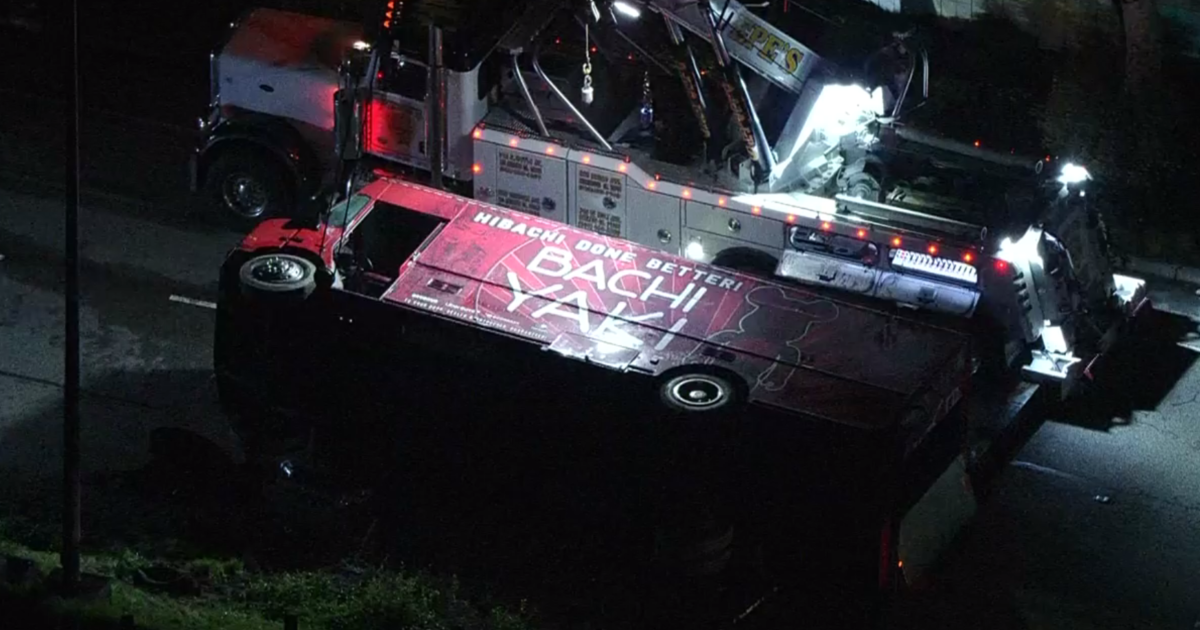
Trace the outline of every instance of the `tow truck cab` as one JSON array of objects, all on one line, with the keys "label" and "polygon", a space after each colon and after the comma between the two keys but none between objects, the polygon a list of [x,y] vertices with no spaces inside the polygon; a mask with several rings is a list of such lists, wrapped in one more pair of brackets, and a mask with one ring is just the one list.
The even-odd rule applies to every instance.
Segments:
[{"label": "tow truck cab", "polygon": [[[272,219],[258,226],[229,256],[222,270],[215,342],[216,373],[221,400],[243,439],[251,443],[292,426],[318,446],[358,436],[337,470],[351,464],[370,474],[401,464],[407,477],[432,486],[467,472],[468,486],[507,478],[514,486],[486,491],[489,502],[515,492],[530,497],[567,478],[574,496],[606,491],[634,540],[620,557],[639,552],[637,563],[674,554],[653,542],[663,514],[692,515],[701,508],[737,533],[703,564],[715,575],[755,555],[755,545],[766,545],[766,565],[756,569],[811,595],[813,608],[853,618],[900,576],[898,559],[916,560],[923,550],[898,544],[908,516],[933,481],[925,471],[946,469],[959,455],[957,439],[965,431],[961,400],[972,373],[968,338],[958,333],[838,300],[831,296],[718,268],[410,183],[384,178],[367,185],[315,229]],[[907,540],[929,542],[936,524],[924,520]],[[451,466],[451,462],[489,461],[483,468]]]}]

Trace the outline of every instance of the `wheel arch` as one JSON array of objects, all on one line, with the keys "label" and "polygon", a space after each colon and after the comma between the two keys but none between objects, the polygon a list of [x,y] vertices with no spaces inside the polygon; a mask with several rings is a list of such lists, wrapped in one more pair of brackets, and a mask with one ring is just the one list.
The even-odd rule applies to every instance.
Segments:
[{"label": "wheel arch", "polygon": [[711,264],[720,267],[767,278],[773,277],[779,262],[777,257],[767,252],[752,247],[735,245],[721,250],[714,255]]},{"label": "wheel arch", "polygon": [[196,169],[196,189],[203,188],[212,165],[223,156],[236,151],[253,152],[268,157],[284,169],[289,176],[288,184],[297,197],[315,187],[321,179],[323,168],[312,147],[294,127],[285,120],[263,115],[245,114],[222,121],[216,126],[198,151]]}]

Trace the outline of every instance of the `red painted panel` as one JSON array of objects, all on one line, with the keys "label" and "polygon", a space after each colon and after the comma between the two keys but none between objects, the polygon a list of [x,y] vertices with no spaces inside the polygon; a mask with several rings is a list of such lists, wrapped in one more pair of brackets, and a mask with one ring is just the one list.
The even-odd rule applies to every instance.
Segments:
[{"label": "red painted panel", "polygon": [[[390,186],[387,197],[413,209],[439,204],[438,214],[448,215],[447,202],[457,200],[461,216],[449,224],[383,298],[571,350],[573,356],[591,355],[600,364],[633,365],[656,373],[677,365],[700,363],[722,365],[745,377],[755,399],[852,424],[878,425],[892,422],[907,398],[944,371],[965,371],[966,339],[960,335],[836,300],[795,286],[771,283],[530,216],[404,184]],[[580,338],[591,340],[591,349],[580,349]],[[570,343],[558,340],[563,333],[573,336]],[[603,361],[604,355],[621,356],[621,360]]]}]

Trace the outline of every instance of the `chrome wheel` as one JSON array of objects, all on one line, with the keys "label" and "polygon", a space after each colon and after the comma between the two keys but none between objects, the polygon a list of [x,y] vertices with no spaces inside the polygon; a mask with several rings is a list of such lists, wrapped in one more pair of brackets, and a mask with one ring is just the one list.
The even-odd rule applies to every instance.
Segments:
[{"label": "chrome wheel", "polygon": [[269,195],[264,185],[253,177],[243,174],[234,174],[226,178],[222,188],[222,194],[225,205],[238,216],[251,219],[261,217],[264,213],[269,202]]},{"label": "chrome wheel", "polygon": [[250,270],[250,274],[255,280],[267,284],[287,284],[302,280],[306,275],[306,268],[293,257],[277,256],[267,256],[256,260]]},{"label": "chrome wheel", "polygon": [[704,375],[691,375],[676,379],[670,384],[669,393],[676,403],[683,407],[695,410],[705,410],[714,408],[724,404],[730,394],[726,384],[721,380]]},{"label": "chrome wheel", "polygon": [[243,291],[253,294],[276,296],[274,299],[295,294],[303,298],[309,294],[315,286],[316,265],[308,260],[291,254],[274,253],[258,256],[251,259],[242,265],[239,274]]}]

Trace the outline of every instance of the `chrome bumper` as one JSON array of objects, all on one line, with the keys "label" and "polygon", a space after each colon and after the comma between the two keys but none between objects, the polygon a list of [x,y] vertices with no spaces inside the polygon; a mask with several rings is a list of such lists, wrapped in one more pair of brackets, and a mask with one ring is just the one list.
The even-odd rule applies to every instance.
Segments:
[{"label": "chrome bumper", "polygon": [[1123,337],[1127,336],[1130,330],[1140,317],[1152,309],[1145,280],[1114,274],[1114,281],[1120,317],[1103,334],[1093,352],[1085,357],[1077,357],[1072,353],[1057,353],[1044,350],[1033,350],[1031,361],[1022,368],[1022,375],[1027,381],[1050,385],[1057,384],[1062,388],[1062,398],[1068,398],[1076,392],[1081,381],[1095,381],[1095,370],[1105,362],[1107,356]]}]

